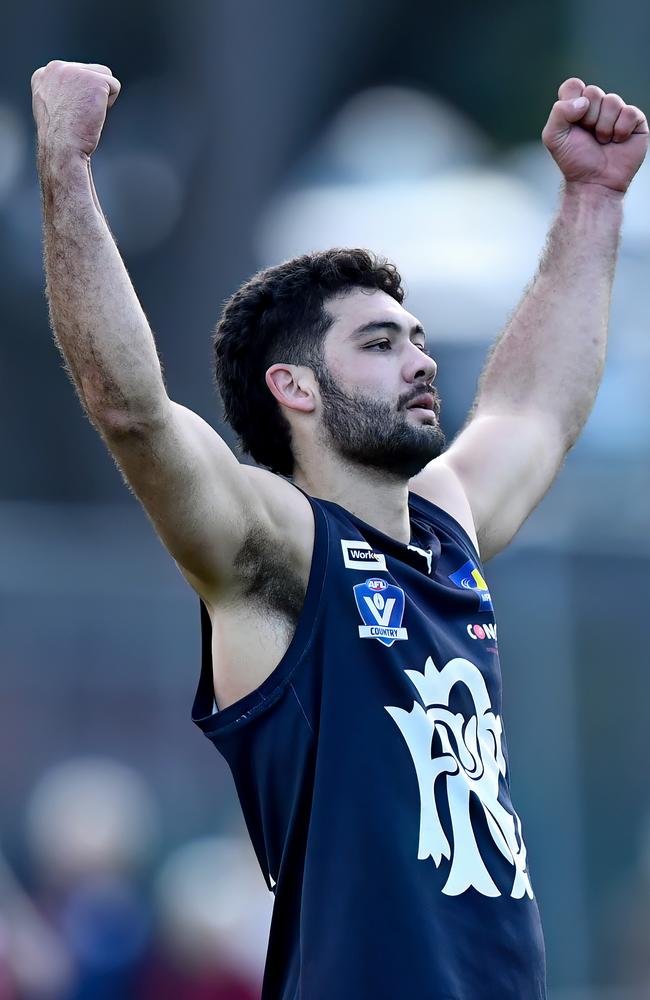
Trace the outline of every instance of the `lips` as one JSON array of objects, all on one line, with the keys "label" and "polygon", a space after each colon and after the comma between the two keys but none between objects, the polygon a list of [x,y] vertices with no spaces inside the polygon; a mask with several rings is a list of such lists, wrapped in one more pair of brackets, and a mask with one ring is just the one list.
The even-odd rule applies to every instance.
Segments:
[{"label": "lips", "polygon": [[434,409],[434,399],[432,395],[427,392],[416,397],[408,404],[406,408],[421,408],[433,411]]}]

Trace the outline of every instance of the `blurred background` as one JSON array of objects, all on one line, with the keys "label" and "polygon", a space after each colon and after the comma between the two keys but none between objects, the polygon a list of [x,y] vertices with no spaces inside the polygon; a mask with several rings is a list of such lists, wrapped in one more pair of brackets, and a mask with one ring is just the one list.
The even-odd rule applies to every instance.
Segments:
[{"label": "blurred background", "polygon": [[[43,282],[29,84],[32,70],[54,58],[107,63],[124,85],[92,164],[98,193],[157,339],[170,394],[224,431],[211,377],[210,335],[224,299],[253,271],[304,251],[338,245],[367,246],[397,262],[408,289],[407,305],[426,326],[438,364],[445,430],[451,437],[464,420],[487,349],[532,275],[557,201],[559,174],[538,139],[559,82],[573,74],[650,108],[650,7],[638,0],[610,5],[601,0],[434,4],[416,0],[300,0],[132,1],[100,7],[77,0],[28,1],[4,7],[0,132],[0,462],[0,1000],[135,998],[139,1000],[253,1000],[259,993],[271,902],[249,847],[227,766],[188,718],[199,670],[199,608],[79,407],[49,333]],[[646,640],[650,583],[650,347],[647,290],[650,261],[650,167],[643,166],[629,195],[614,299],[609,364],[593,416],[555,486],[509,549],[487,568],[499,622],[514,802],[524,822],[529,858],[546,934],[552,1000],[642,1000],[650,997],[650,789],[646,769],[650,723],[650,679]]]}]

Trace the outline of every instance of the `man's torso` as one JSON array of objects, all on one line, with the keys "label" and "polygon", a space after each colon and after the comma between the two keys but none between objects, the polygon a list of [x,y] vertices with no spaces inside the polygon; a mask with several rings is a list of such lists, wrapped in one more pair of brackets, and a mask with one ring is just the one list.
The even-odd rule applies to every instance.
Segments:
[{"label": "man's torso", "polygon": [[[282,659],[290,645],[304,600],[310,571],[314,541],[314,521],[310,504],[302,492],[280,477],[259,469],[243,466],[244,473],[250,476],[256,489],[264,491],[266,500],[272,512],[275,530],[271,533],[253,525],[236,558],[236,586],[225,599],[212,600],[202,593],[212,624],[212,656],[216,704],[219,709],[224,709],[257,688],[272,672]],[[468,502],[441,462],[410,482],[411,489],[442,508],[458,521],[476,544],[476,537]]]},{"label": "man's torso", "polygon": [[[501,687],[494,613],[474,544],[453,517],[414,495],[409,497],[410,543],[392,538],[334,502],[310,500],[315,526],[311,571],[293,642],[263,681],[222,711],[213,712],[213,638],[207,614],[202,610],[202,671],[192,717],[231,767],[250,836],[266,882],[276,895],[263,994],[271,1000],[295,1000],[296,995],[325,1000],[332,980],[344,997],[418,995],[432,983],[437,997],[453,1000],[544,997],[543,946],[519,822],[510,800],[506,745],[501,723]],[[269,591],[272,621],[281,621],[278,596]],[[285,628],[273,655],[286,648],[293,627]],[[291,605],[282,614],[291,627]]]}]

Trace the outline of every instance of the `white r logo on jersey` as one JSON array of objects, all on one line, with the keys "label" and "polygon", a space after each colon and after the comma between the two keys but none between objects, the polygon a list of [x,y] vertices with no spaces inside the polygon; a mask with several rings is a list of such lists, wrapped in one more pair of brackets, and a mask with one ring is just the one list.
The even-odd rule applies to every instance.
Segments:
[{"label": "white r logo on jersey", "polygon": [[[399,728],[411,754],[417,775],[421,804],[418,859],[432,858],[438,868],[443,857],[451,861],[450,871],[442,892],[452,896],[459,895],[472,886],[487,897],[501,895],[481,856],[474,832],[470,812],[470,796],[473,791],[481,803],[490,833],[496,846],[514,868],[514,879],[510,894],[513,898],[534,897],[526,868],[526,849],[521,833],[521,823],[516,813],[508,811],[498,799],[499,775],[505,776],[506,766],[501,744],[502,728],[500,717],[493,712],[484,678],[474,664],[463,658],[452,659],[440,672],[429,657],[423,672],[406,670],[422,701],[415,701],[411,712],[395,707],[385,707]],[[448,708],[451,689],[457,684],[463,684],[472,696],[474,711],[467,719],[460,713],[452,713]],[[445,834],[437,810],[435,798],[435,782],[444,781],[449,807],[453,847]],[[442,752],[432,759],[433,739],[437,735]]]}]

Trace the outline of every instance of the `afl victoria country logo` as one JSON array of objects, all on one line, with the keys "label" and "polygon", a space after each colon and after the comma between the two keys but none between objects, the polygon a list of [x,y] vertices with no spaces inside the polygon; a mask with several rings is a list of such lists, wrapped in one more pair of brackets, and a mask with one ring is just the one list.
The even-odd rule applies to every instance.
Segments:
[{"label": "afl victoria country logo", "polygon": [[360,638],[374,638],[390,648],[396,640],[404,640],[408,638],[407,629],[401,626],[405,605],[405,595],[402,589],[380,578],[368,578],[364,583],[354,586],[353,590],[356,604],[364,624],[358,627]]}]

